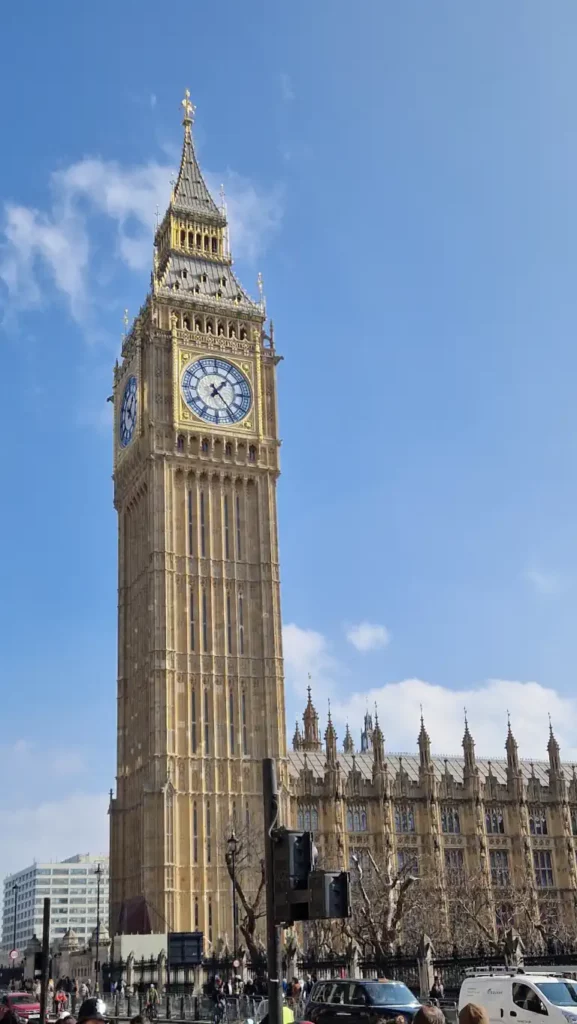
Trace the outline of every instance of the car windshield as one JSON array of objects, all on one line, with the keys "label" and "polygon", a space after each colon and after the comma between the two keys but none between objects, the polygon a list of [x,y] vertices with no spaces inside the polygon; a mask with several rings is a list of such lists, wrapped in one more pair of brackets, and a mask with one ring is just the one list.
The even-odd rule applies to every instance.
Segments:
[{"label": "car windshield", "polygon": [[385,1005],[396,1006],[414,1004],[416,1001],[415,997],[405,984],[400,982],[376,982],[374,983],[369,983],[364,986],[367,992],[370,1002],[375,1005]]},{"label": "car windshield", "polygon": [[30,995],[26,993],[17,993],[9,997],[9,1001],[18,1004],[33,1004],[38,1003],[36,999]]},{"label": "car windshield", "polygon": [[566,980],[553,982],[539,983],[535,986],[551,1003],[561,1006],[575,1006],[577,1003],[577,988],[574,982]]}]

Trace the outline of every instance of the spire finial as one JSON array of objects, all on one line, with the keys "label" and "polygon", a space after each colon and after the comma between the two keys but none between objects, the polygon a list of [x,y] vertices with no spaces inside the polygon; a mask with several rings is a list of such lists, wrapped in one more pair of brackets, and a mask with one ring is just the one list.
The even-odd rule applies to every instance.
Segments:
[{"label": "spire finial", "polygon": [[421,727],[424,728],[424,727],[423,706],[421,702],[420,707],[420,715]]},{"label": "spire finial", "polygon": [[510,712],[508,708],[507,711],[507,716],[508,730],[511,731],[511,727]]},{"label": "spire finial", "polygon": [[468,729],[467,710],[466,705],[464,708],[464,714],[465,728]]},{"label": "spire finial", "polygon": [[128,313],[128,309],[124,309],[123,320],[124,329],[123,334],[123,339],[126,339],[128,331],[129,317]]},{"label": "spire finial", "polygon": [[184,111],[183,124],[189,127],[194,123],[195,106],[190,102],[190,91],[187,87],[185,91],[184,97],[181,103]]},{"label": "spire finial", "polygon": [[550,731],[550,736],[553,736],[552,721],[550,712],[548,712],[549,727]]},{"label": "spire finial", "polygon": [[328,723],[332,725],[331,712],[331,702],[329,697],[328,699]]}]

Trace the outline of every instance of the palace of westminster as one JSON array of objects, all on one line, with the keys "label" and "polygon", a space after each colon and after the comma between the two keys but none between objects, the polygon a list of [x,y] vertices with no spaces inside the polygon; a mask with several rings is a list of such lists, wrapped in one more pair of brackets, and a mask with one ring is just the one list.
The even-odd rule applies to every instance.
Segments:
[{"label": "palace of westminster", "polygon": [[272,324],[267,324],[263,297],[253,301],[236,278],[230,253],[225,202],[216,205],[204,182],[193,145],[193,109],[187,91],[184,101],[184,139],[180,168],[167,211],[156,229],[150,290],[123,343],[121,360],[114,369],[114,498],[119,530],[118,629],[118,732],[116,792],[110,803],[111,850],[110,873],[111,932],[131,931],[132,908],[145,902],[153,932],[203,930],[209,949],[219,937],[232,935],[231,883],[224,858],[231,829],[247,837],[253,851],[262,846],[262,757],[277,758],[283,822],[313,831],[326,869],[348,866],[352,852],[420,873],[425,862],[442,890],[456,873],[481,877],[496,897],[510,885],[523,886],[575,927],[577,898],[577,780],[574,767],[561,763],[558,744],[550,730],[547,762],[522,763],[509,725],[505,760],[479,760],[466,724],[461,758],[431,757],[429,736],[422,721],[417,755],[388,755],[378,720],[367,714],[358,753],[348,728],[340,751],[331,719],[322,738],[311,694],[289,753],[286,744],[276,489],[280,469],[275,370],[279,361]]}]

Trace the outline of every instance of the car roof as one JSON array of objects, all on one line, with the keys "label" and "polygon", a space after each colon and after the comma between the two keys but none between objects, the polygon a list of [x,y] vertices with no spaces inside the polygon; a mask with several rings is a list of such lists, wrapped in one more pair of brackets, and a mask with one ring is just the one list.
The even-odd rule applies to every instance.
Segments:
[{"label": "car roof", "polygon": [[348,983],[353,982],[359,984],[404,984],[406,983],[398,979],[378,978],[379,979],[347,977],[342,978],[318,979],[315,985],[334,983]]},{"label": "car roof", "polygon": [[574,981],[575,979],[567,977],[560,973],[541,973],[533,972],[515,973],[512,972],[508,973],[489,973],[481,975],[471,975],[465,978],[463,983],[471,981],[473,982],[482,980],[493,981],[497,979],[508,979],[521,982],[528,980],[536,982],[539,981],[549,981],[553,980],[562,981]]}]

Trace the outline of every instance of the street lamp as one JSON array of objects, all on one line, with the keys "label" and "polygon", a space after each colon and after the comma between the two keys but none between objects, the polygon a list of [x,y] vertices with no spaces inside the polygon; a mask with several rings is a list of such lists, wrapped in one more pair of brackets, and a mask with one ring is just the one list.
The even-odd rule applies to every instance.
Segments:
[{"label": "street lamp", "polygon": [[231,864],[232,888],[233,926],[233,957],[236,958],[238,947],[237,897],[236,888],[236,858],[239,844],[236,835],[233,829],[227,843]]},{"label": "street lamp", "polygon": [[[19,885],[15,882],[12,887],[12,890],[14,894],[14,911],[13,934],[13,942],[12,949],[16,950],[17,915]],[[12,966],[15,966],[14,962]]]},{"label": "street lamp", "polygon": [[98,863],[95,873],[97,880],[97,909],[96,932],[96,947],[95,970],[95,993],[98,994],[99,990],[99,973],[100,969],[99,960],[100,924],[100,886],[102,870],[101,865]]}]

